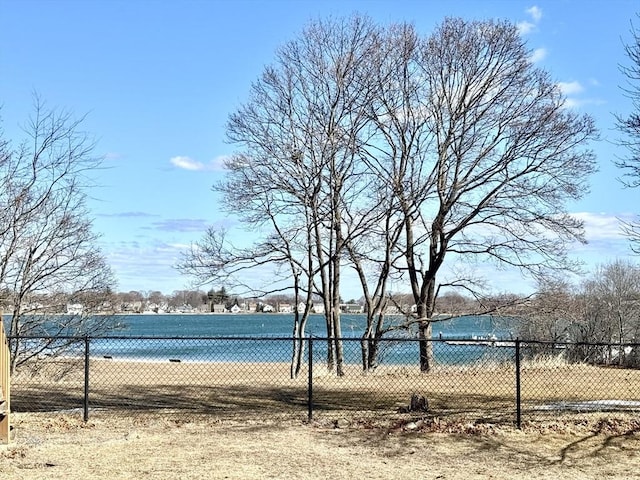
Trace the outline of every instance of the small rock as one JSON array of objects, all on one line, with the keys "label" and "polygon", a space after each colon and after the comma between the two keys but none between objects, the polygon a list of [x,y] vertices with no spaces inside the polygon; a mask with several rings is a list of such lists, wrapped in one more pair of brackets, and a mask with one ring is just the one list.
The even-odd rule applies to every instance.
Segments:
[{"label": "small rock", "polygon": [[334,420],[334,428],[345,428],[349,426],[349,422],[345,419],[343,418],[338,419]]}]

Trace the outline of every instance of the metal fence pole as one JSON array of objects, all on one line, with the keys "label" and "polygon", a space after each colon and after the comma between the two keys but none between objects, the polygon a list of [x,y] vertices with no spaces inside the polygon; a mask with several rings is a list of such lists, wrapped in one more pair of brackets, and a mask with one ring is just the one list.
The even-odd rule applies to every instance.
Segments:
[{"label": "metal fence pole", "polygon": [[308,339],[308,420],[311,421],[313,416],[313,345],[312,336],[309,336]]},{"label": "metal fence pole", "polygon": [[515,345],[515,352],[516,386],[516,425],[519,430],[521,427],[521,389],[520,352],[520,340],[516,338]]},{"label": "metal fence pole", "polygon": [[88,335],[84,337],[85,346],[84,351],[84,388],[83,411],[83,419],[86,423],[89,418],[89,347],[90,343]]}]

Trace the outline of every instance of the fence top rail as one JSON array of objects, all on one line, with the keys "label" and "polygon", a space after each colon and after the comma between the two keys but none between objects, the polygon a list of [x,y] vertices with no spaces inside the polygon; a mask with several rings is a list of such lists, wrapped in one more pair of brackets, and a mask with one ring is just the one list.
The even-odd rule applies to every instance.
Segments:
[{"label": "fence top rail", "polygon": [[364,342],[369,341],[379,341],[384,343],[399,342],[407,342],[414,343],[422,341],[455,345],[482,346],[493,345],[510,348],[518,344],[524,348],[534,345],[560,347],[613,347],[617,348],[624,347],[640,347],[640,342],[582,342],[539,340],[509,339],[504,338],[448,337],[425,339],[414,337],[384,337],[377,339],[370,339],[359,337],[344,337],[336,338],[308,335],[303,337],[281,336],[245,336],[241,335],[231,336],[177,336],[131,335],[109,335],[91,336],[69,335],[6,335],[7,340],[55,340],[82,341],[105,340],[138,341],[155,340],[208,341],[316,341]]}]

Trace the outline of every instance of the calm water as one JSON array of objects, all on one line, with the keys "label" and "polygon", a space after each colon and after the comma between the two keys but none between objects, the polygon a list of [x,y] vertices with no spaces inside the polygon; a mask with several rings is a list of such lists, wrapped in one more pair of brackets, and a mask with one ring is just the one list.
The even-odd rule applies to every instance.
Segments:
[{"label": "calm water", "polygon": [[[211,314],[209,315],[128,315],[116,316],[116,321],[121,326],[116,335],[136,336],[187,337],[216,337],[223,336],[288,337],[292,336],[293,315],[289,314]],[[468,316],[434,324],[433,330],[435,339],[442,333],[443,338],[469,338],[474,335],[481,336],[496,334],[503,336],[506,332],[503,326],[496,323],[490,316]],[[364,315],[341,315],[343,337],[360,337],[366,321]],[[326,336],[325,321],[323,315],[312,315],[307,324],[306,331],[307,335]]]},{"label": "calm water", "polygon": [[[210,315],[120,315],[113,317],[119,329],[112,331],[110,338],[92,338],[90,345],[90,356],[157,361],[177,360],[182,361],[273,362],[290,362],[292,347],[291,341],[293,314],[224,314]],[[447,340],[466,339],[496,335],[500,338],[511,338],[505,321],[496,321],[489,317],[469,316],[435,323],[433,329],[435,362],[446,364],[466,364],[482,360],[499,361],[513,358],[513,348],[495,348],[484,345],[469,345],[449,344]],[[415,332],[402,332],[403,339],[395,339],[392,334],[381,343],[379,362],[389,364],[416,364],[418,360],[418,345]],[[360,363],[360,346],[359,339],[366,321],[364,315],[342,315],[344,356],[347,363]],[[327,335],[323,315],[312,315],[307,323],[306,334],[317,338],[313,342],[313,353],[315,361],[321,361],[326,355],[326,342],[321,339]],[[77,354],[82,354],[84,346],[80,345]]]},{"label": "calm water", "polygon": [[[120,338],[96,339],[91,342],[91,355],[125,359],[200,361],[259,362],[289,362],[291,354],[292,315],[269,314],[229,315],[140,315],[120,316],[116,318],[120,328],[114,333]],[[497,334],[502,337],[508,336],[507,332],[488,317],[464,317],[434,324],[434,339],[456,339]],[[449,364],[463,364],[477,361],[481,359],[503,360],[514,355],[511,348],[491,348],[479,345],[452,345],[437,340],[434,344],[434,352],[437,362]],[[380,355],[381,363],[392,364],[416,364],[418,356],[418,345],[415,340],[411,341],[390,338],[382,343]],[[365,318],[361,315],[344,315],[342,318],[345,362],[350,363],[360,363],[359,337],[364,328]],[[313,315],[307,325],[306,334],[318,337],[325,337],[324,316]],[[326,342],[317,338],[313,343],[314,359],[321,360],[326,354]],[[150,337],[142,340],[128,337]]]}]

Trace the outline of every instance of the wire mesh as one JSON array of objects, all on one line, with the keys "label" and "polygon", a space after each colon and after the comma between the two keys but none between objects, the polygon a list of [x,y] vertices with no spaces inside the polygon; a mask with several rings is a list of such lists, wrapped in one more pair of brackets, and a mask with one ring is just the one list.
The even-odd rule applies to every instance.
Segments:
[{"label": "wire mesh", "polygon": [[[620,346],[603,344],[530,342],[523,342],[522,347],[521,377],[522,387],[522,408],[524,418],[531,420],[566,419],[584,419],[603,414],[617,414],[636,416],[640,413],[640,370],[634,367],[627,367],[611,362],[610,349],[619,350]],[[640,349],[639,344],[630,344],[623,347],[630,352]]]},{"label": "wire mesh", "polygon": [[314,358],[318,358],[318,364],[314,366],[314,416],[356,416],[365,417],[402,414],[421,415],[469,421],[513,421],[514,404],[514,371],[513,348],[493,348],[476,340],[434,340],[428,343],[433,352],[433,361],[428,372],[422,371],[419,364],[419,342],[414,339],[381,340],[378,362],[374,369],[364,370],[360,340],[343,338],[344,362],[344,376],[335,375],[336,367],[327,368],[328,363],[318,351],[314,352]]},{"label": "wire mesh", "polygon": [[[252,337],[101,337],[78,339],[62,356],[49,354],[45,349],[19,366],[12,374],[12,410],[16,412],[88,412],[92,414],[126,415],[161,414],[187,418],[194,415],[214,415],[219,418],[245,419],[312,418],[327,421],[365,421],[415,417],[479,423],[514,424],[517,420],[517,399],[521,400],[522,420],[532,422],[571,417],[579,420],[595,413],[637,415],[640,411],[640,370],[632,367],[583,361],[574,354],[586,344],[549,345],[543,343],[469,339],[433,339],[426,344],[433,357],[427,372],[420,368],[419,341],[414,338],[382,338],[376,343],[375,355],[371,355],[371,345],[357,338],[329,339],[323,338],[303,339],[299,370],[292,375],[293,338]],[[49,342],[53,339],[11,338],[11,342]],[[329,355],[338,345],[342,351],[342,363]],[[516,388],[516,365],[519,365],[520,393]],[[595,345],[589,348],[608,349],[612,347]],[[516,351],[520,351],[520,361],[516,363]],[[629,353],[639,346],[631,345]]]}]

